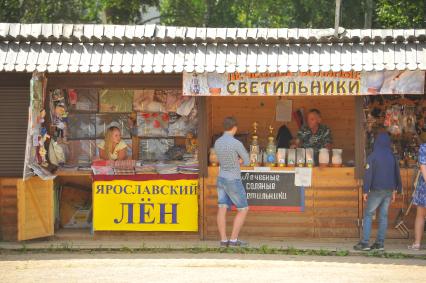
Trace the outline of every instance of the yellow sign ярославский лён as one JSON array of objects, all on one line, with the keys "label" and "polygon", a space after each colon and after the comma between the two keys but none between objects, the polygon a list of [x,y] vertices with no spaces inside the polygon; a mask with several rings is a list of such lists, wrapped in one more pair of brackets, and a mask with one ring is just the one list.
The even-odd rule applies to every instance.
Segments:
[{"label": "yellow sign \u044f\u0440\u043e\u0441\u043b\u0430\u0432\u0441\u043a\u0438\u0439 \u043b\u0451\u043d", "polygon": [[119,180],[112,181],[97,181],[93,183],[93,229],[96,231],[198,231],[198,180],[175,180],[171,181],[165,180],[137,181]]}]

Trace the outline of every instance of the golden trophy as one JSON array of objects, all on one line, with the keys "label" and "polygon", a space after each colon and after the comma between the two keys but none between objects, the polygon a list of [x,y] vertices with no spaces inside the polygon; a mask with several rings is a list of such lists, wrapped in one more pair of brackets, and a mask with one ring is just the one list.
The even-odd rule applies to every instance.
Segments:
[{"label": "golden trophy", "polygon": [[259,156],[260,150],[258,142],[257,129],[258,124],[259,123],[255,122],[253,124],[253,129],[252,142],[250,145],[250,166],[255,167],[253,166],[258,166],[260,165]]},{"label": "golden trophy", "polygon": [[276,151],[277,151],[275,142],[275,138],[273,134],[273,132],[274,128],[271,126],[269,126],[269,130],[268,143],[266,149],[266,166],[275,167],[276,165]]}]

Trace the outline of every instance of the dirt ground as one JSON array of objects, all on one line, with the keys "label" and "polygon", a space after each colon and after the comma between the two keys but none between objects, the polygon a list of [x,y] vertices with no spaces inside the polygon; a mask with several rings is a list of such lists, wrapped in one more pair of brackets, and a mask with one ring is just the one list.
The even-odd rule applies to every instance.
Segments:
[{"label": "dirt ground", "polygon": [[386,282],[422,282],[426,276],[426,261],[419,259],[396,259],[374,258],[359,256],[349,256],[343,257],[323,256],[254,255],[232,254],[175,254],[101,253],[58,253],[20,254],[12,253],[0,255],[0,282],[108,282],[258,282]]}]

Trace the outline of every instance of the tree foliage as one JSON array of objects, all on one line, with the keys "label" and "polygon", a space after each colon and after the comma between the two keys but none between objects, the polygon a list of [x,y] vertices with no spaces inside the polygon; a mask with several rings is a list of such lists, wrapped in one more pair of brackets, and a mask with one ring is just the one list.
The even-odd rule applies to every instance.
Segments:
[{"label": "tree foliage", "polygon": [[21,22],[25,23],[44,22],[66,22],[71,23],[79,20],[81,15],[84,13],[83,5],[81,0],[70,0],[66,1],[48,0],[0,0],[0,22]]},{"label": "tree foliage", "polygon": [[[227,27],[288,27],[311,28],[327,28],[334,27],[335,0],[0,0],[0,22],[46,22],[91,23],[136,24],[141,22],[141,14],[146,6],[154,6],[159,7],[161,15],[161,22],[167,25],[190,26]],[[347,28],[362,28],[366,27],[377,28],[426,28],[426,0],[342,0],[340,25]]]},{"label": "tree foliage", "polygon": [[142,13],[147,6],[159,6],[159,0],[89,0],[84,0],[84,5],[86,9],[87,15],[83,20],[86,20],[94,22],[101,22],[119,24],[134,24],[140,22]]},{"label": "tree foliage", "polygon": [[378,0],[376,9],[377,17],[377,24],[379,27],[394,28],[426,28],[426,10],[425,6],[426,1],[422,0]]},{"label": "tree foliage", "polygon": [[141,18],[141,14],[146,6],[157,6],[160,0],[0,0],[0,22],[20,22],[25,23],[48,22],[71,23],[98,23],[131,24],[137,23]]}]

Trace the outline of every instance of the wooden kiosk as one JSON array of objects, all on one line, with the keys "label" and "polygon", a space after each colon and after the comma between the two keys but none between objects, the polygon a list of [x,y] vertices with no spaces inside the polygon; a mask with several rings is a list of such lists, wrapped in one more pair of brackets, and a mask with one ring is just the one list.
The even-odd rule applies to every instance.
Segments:
[{"label": "wooden kiosk", "polygon": [[[424,32],[413,30],[347,30],[335,37],[333,30],[273,29],[229,29],[150,26],[71,25],[65,24],[0,24],[0,92],[1,122],[9,117],[21,117],[19,134],[10,123],[1,123],[0,133],[10,133],[8,141],[0,144],[0,152],[6,157],[0,161],[0,168],[4,169],[0,176],[0,225],[2,238],[6,240],[25,240],[55,235],[55,216],[54,188],[56,184],[74,183],[91,188],[93,180],[90,172],[57,170],[55,180],[43,181],[35,175],[23,182],[22,171],[24,164],[25,141],[31,73],[45,74],[44,89],[108,88],[113,89],[174,89],[190,96],[196,96],[198,116],[198,204],[194,214],[198,220],[197,231],[97,231],[91,236],[89,228],[84,231],[89,237],[144,237],[155,236],[210,239],[217,239],[216,216],[216,179],[219,167],[209,166],[208,153],[215,136],[221,134],[221,123],[225,116],[234,115],[239,122],[239,131],[250,135],[252,122],[258,121],[261,146],[265,146],[269,125],[277,129],[283,124],[275,120],[277,103],[281,100],[292,100],[293,109],[319,108],[322,112],[323,120],[332,130],[335,148],[342,148],[344,164],[353,161],[349,167],[312,168],[312,186],[304,189],[304,210],[291,212],[275,211],[251,211],[241,237],[272,238],[296,237],[301,238],[357,238],[362,228],[363,207],[361,185],[362,170],[365,156],[365,104],[361,78],[360,85],[342,86],[347,92],[339,93],[337,84],[330,91],[321,91],[306,84],[301,88],[298,81],[291,84],[292,92],[286,84],[275,93],[260,93],[252,88],[245,92],[231,86],[228,93],[209,92],[209,88],[189,91],[184,87],[185,83],[194,83],[194,74],[198,76],[199,84],[218,84],[217,80],[209,81],[207,74],[249,74],[254,78],[265,78],[279,74],[292,74],[297,80],[309,76],[335,78],[350,73],[364,76],[365,81],[374,72],[397,70],[402,73],[416,72],[424,80],[426,46]],[[393,239],[406,237],[393,228],[393,221],[401,211],[408,206],[412,190],[413,168],[400,167],[405,191],[391,207],[388,236]],[[294,136],[299,127],[292,120],[286,124]],[[410,230],[414,226],[410,215],[405,221]],[[273,167],[271,171],[290,171],[295,169]],[[16,99],[10,99],[10,93],[16,93]],[[397,95],[414,93],[401,91]],[[256,170],[250,166],[244,170]],[[22,103],[15,103],[18,97]]]}]

